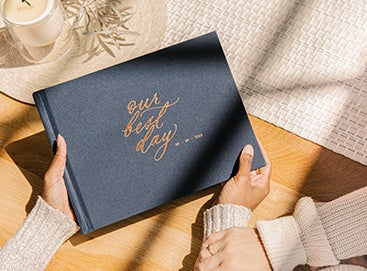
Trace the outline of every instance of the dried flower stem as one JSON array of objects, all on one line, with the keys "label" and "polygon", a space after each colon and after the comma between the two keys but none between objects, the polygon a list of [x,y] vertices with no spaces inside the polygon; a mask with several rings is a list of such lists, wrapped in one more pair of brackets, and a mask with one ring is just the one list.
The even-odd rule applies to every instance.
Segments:
[{"label": "dried flower stem", "polygon": [[134,44],[132,43],[126,43],[126,36],[138,35],[138,33],[129,30],[126,24],[133,16],[132,8],[128,7],[122,7],[123,0],[64,0],[64,5],[67,15],[71,20],[71,30],[82,35],[85,49],[82,54],[87,54],[87,58],[84,62],[88,61],[103,52],[106,52],[114,58],[113,47],[119,50],[124,46],[129,46]]}]

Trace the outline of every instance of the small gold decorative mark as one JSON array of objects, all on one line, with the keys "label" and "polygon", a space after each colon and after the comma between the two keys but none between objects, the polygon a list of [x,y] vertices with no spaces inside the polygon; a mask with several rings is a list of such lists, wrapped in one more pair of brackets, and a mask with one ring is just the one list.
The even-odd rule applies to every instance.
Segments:
[{"label": "small gold decorative mark", "polygon": [[203,135],[201,132],[200,134],[196,134],[193,138],[187,138],[185,139],[181,142],[177,142],[175,143],[175,147],[177,147],[183,144],[192,142],[193,141],[200,139],[200,138],[204,136]]}]

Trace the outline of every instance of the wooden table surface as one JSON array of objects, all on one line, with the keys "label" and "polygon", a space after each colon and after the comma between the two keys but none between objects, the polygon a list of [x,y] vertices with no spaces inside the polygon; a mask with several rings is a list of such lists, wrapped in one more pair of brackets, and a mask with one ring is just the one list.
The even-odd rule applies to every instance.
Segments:
[{"label": "wooden table surface", "polygon": [[[219,191],[219,186],[183,198],[87,235],[78,233],[63,245],[49,264],[47,270],[107,270],[111,271],[156,270],[192,270],[202,239],[202,212],[211,204],[210,200],[215,192]],[[250,116],[255,132],[265,148],[273,164],[273,170],[270,194],[254,213],[251,225],[258,219],[271,219],[291,213],[297,200],[305,194],[321,201],[327,201],[367,185],[367,167],[301,138],[255,117]],[[52,155],[44,129],[35,106],[21,103],[0,93],[0,248],[16,232],[32,208],[41,192],[42,178],[52,159]]]}]

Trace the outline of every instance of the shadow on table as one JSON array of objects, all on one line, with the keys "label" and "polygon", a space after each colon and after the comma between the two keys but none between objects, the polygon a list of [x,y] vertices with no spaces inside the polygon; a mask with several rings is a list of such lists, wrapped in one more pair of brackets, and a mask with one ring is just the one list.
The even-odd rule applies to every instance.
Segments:
[{"label": "shadow on table", "polygon": [[178,270],[181,271],[189,271],[193,270],[194,265],[200,250],[201,245],[203,240],[203,215],[204,211],[208,209],[212,206],[213,202],[220,190],[220,186],[218,184],[217,186],[213,188],[214,190],[215,188],[213,197],[204,204],[203,205],[200,209],[194,222],[191,227],[191,245],[190,254],[186,255],[182,262],[182,267]]},{"label": "shadow on table", "polygon": [[49,166],[53,157],[53,153],[52,152],[45,132],[41,132],[36,134],[18,141],[12,143],[6,146],[5,149],[14,162],[19,168],[32,187],[32,192],[29,200],[26,206],[26,210],[27,214],[31,211],[37,200],[38,195],[41,195],[42,191],[42,181],[43,177]]},{"label": "shadow on table", "polygon": [[300,190],[300,192],[306,195],[311,196],[314,200],[323,202],[330,201],[348,193],[366,186],[367,184],[367,167],[340,154],[337,154],[330,150],[322,148],[319,154],[307,176]]}]

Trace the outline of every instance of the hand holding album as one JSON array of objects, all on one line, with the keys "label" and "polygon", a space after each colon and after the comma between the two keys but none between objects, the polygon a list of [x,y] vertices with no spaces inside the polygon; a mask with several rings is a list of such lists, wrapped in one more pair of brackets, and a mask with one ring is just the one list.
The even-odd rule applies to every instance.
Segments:
[{"label": "hand holding album", "polygon": [[216,202],[218,204],[225,204],[227,203],[239,205],[249,208],[253,211],[263,200],[270,191],[270,187],[271,165],[270,160],[260,142],[259,143],[262,154],[265,160],[266,164],[264,167],[251,171],[252,162],[254,154],[254,148],[250,145],[246,145],[242,151],[239,160],[239,168],[237,174],[224,184]]}]

